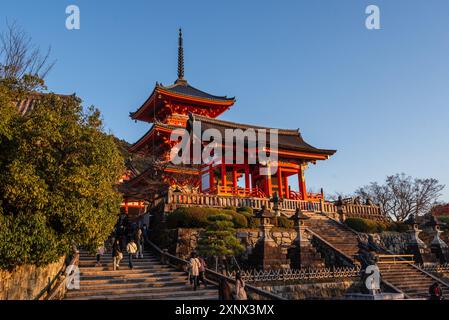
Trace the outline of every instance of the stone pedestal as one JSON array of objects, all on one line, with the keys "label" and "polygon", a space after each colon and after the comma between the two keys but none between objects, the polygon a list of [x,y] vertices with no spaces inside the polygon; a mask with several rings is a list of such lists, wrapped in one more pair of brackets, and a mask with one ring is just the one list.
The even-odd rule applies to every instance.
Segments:
[{"label": "stone pedestal", "polygon": [[266,209],[266,207],[262,207],[262,210],[256,213],[256,218],[260,219],[260,237],[248,259],[253,266],[253,267],[259,270],[282,269],[289,268],[290,263],[286,256],[282,252],[282,248],[276,244],[274,240],[271,237],[270,231],[272,228],[271,219],[275,217],[273,213]]},{"label": "stone pedestal", "polygon": [[298,208],[293,216],[288,219],[293,221],[295,230],[297,234],[296,238],[292,242],[292,244],[288,250],[288,257],[290,260],[290,264],[291,268],[296,269],[300,269],[301,267],[310,266],[313,264],[312,261],[308,261],[306,253],[307,251],[307,247],[311,245],[308,240],[305,236],[305,221],[309,219],[309,217],[303,214],[301,210]]},{"label": "stone pedestal", "polygon": [[419,234],[423,231],[419,229],[418,225],[412,217],[407,223],[413,228],[409,231],[410,239],[407,245],[407,252],[414,255],[414,259],[416,263],[422,264],[429,263],[436,263],[436,257],[431,251],[419,237]]},{"label": "stone pedestal", "polygon": [[443,264],[448,263],[449,263],[449,248],[447,244],[441,239],[440,235],[443,231],[440,230],[440,225],[441,225],[435,218],[434,221],[433,225],[435,232],[435,236],[431,243],[430,247],[431,251],[436,257],[439,263]]}]

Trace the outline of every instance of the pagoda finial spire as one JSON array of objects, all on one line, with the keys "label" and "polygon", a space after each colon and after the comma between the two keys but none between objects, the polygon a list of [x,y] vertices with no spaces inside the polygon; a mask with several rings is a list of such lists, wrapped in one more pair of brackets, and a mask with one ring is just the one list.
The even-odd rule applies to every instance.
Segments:
[{"label": "pagoda finial spire", "polygon": [[183,45],[182,30],[180,27],[179,31],[178,50],[178,80],[184,80],[184,56]]}]

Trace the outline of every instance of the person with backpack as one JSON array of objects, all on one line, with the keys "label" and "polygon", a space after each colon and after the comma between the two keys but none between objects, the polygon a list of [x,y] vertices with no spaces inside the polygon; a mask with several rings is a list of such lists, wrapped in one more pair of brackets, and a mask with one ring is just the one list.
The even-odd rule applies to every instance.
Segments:
[{"label": "person with backpack", "polygon": [[119,270],[119,266],[120,262],[123,258],[123,254],[121,250],[120,242],[117,238],[114,242],[112,250],[113,264],[113,270]]},{"label": "person with backpack", "polygon": [[199,272],[201,265],[201,263],[197,256],[195,252],[192,252],[189,264],[190,268],[190,276],[189,278],[190,282],[193,286],[193,290],[196,291],[198,286],[198,280]]},{"label": "person with backpack", "polygon": [[136,243],[135,244],[134,239],[131,238],[130,242],[127,245],[126,249],[128,253],[129,261],[129,268],[132,269],[133,269],[133,255],[135,255],[136,254],[138,249]]}]

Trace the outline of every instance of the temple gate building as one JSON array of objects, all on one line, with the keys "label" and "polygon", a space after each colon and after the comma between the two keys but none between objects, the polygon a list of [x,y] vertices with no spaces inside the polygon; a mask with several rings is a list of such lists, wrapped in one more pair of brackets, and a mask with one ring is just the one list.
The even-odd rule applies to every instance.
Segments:
[{"label": "temple gate building", "polygon": [[[233,106],[236,100],[232,97],[212,95],[191,86],[184,76],[183,37],[180,29],[179,34],[178,63],[178,77],[173,85],[167,86],[157,83],[151,94],[141,107],[130,114],[131,119],[151,123],[152,125],[146,134],[131,146],[130,152],[153,158],[159,163],[165,163],[161,172],[150,169],[140,173],[131,173],[123,182],[125,205],[129,203],[139,203],[152,197],[148,194],[160,189],[159,183],[165,183],[167,192],[175,190],[181,194],[179,199],[184,199],[188,195],[213,195],[222,197],[268,199],[275,194],[285,200],[319,203],[325,199],[323,193],[314,194],[307,191],[305,172],[309,164],[315,164],[320,160],[326,160],[336,152],[335,150],[319,149],[305,142],[298,129],[276,129],[278,133],[278,149],[267,148],[266,152],[277,153],[276,170],[271,174],[262,176],[260,169],[271,164],[249,162],[249,158],[259,150],[249,148],[249,142],[256,143],[249,138],[245,141],[244,162],[239,164],[227,161],[223,157],[217,157],[212,163],[196,165],[174,165],[169,163],[170,151],[176,143],[170,140],[171,133],[177,129],[191,129],[196,121],[201,123],[201,133],[208,129],[215,129],[225,137],[225,129],[239,129],[244,131],[248,129],[258,130],[262,129],[269,130],[274,129],[264,127],[221,120],[217,118]],[[297,176],[298,190],[294,190],[289,183],[289,177],[296,179],[292,176]],[[298,206],[290,208],[294,211]],[[225,148],[224,141],[220,144]]]}]

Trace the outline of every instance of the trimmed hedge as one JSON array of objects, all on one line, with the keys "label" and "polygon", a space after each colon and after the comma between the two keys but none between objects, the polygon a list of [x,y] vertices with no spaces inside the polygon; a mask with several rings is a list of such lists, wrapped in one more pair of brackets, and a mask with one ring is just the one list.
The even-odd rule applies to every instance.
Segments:
[{"label": "trimmed hedge", "polygon": [[224,214],[232,217],[232,221],[235,228],[244,228],[248,227],[247,218],[241,214],[231,210],[210,208],[192,207],[182,207],[177,209],[171,213],[167,217],[167,226],[169,229],[180,228],[205,228],[210,225],[211,221],[207,218],[216,215]]},{"label": "trimmed hedge", "polygon": [[245,207],[241,207],[237,208],[237,212],[242,213],[242,214],[245,213],[252,215],[254,214],[254,212],[253,208],[244,206]]},{"label": "trimmed hedge", "polygon": [[352,217],[345,220],[345,224],[349,227],[353,229],[358,232],[367,233],[380,233],[386,231],[388,226],[384,223],[362,218],[361,218]]},{"label": "trimmed hedge", "polygon": [[[224,214],[231,217],[234,228],[259,228],[259,219],[255,218],[252,212],[252,208],[246,207],[237,208],[238,212],[228,209],[207,208],[197,207],[180,207],[167,216],[167,226],[169,229],[182,228],[207,228],[211,223],[210,217],[216,215]],[[284,228],[292,228],[294,223],[287,218],[282,216],[272,220],[275,227]]]},{"label": "trimmed hedge", "polygon": [[281,228],[293,228],[293,221],[292,221],[287,218],[283,216],[277,216],[275,222],[275,226]]},{"label": "trimmed hedge", "polygon": [[381,222],[373,220],[353,217],[346,219],[345,224],[356,231],[364,233],[381,233],[386,231],[399,232],[405,232],[409,229],[407,225],[402,222],[390,222],[392,223],[385,222]]},{"label": "trimmed hedge", "polygon": [[387,229],[389,231],[398,232],[402,233],[407,231],[409,230],[409,226],[403,222],[394,222],[390,223]]},{"label": "trimmed hedge", "polygon": [[445,224],[446,225],[442,226],[442,229],[447,230],[449,230],[449,216],[439,216],[438,219],[440,222]]}]

